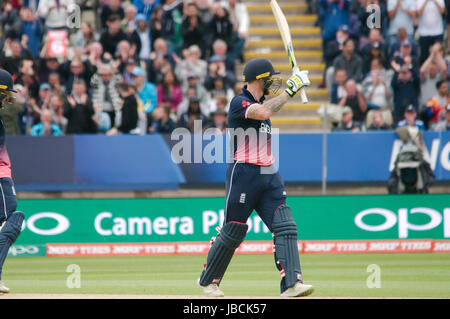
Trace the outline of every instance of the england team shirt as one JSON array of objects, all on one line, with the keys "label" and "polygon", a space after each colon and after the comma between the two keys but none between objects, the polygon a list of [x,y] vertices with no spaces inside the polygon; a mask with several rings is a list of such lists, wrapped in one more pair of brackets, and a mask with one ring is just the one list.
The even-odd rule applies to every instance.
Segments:
[{"label": "england team shirt", "polygon": [[270,119],[262,120],[249,119],[247,115],[251,105],[257,103],[262,104],[264,97],[257,101],[251,93],[247,90],[247,86],[243,86],[242,93],[234,97],[231,101],[228,116],[228,133],[230,136],[231,149],[235,161],[243,162],[263,166],[269,166],[274,163],[274,159],[271,148],[271,124]]}]

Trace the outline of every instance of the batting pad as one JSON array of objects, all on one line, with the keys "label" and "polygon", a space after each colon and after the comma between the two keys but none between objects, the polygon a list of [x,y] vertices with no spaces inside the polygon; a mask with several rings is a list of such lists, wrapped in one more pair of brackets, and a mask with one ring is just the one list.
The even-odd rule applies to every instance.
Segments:
[{"label": "batting pad", "polygon": [[11,245],[15,242],[21,231],[22,224],[24,219],[24,212],[17,211],[10,215],[4,224],[0,232],[0,280],[1,278],[1,271],[9,249]]},{"label": "batting pad", "polygon": [[301,280],[301,272],[297,240],[297,227],[293,217],[289,206],[283,205],[275,212],[272,225],[274,238],[275,252],[274,251],[275,257],[276,265],[282,276],[281,289],[282,293],[286,289],[294,286],[297,281]]},{"label": "batting pad", "polygon": [[206,286],[212,283],[215,283],[219,285],[236,249],[241,244],[244,239],[248,229],[248,225],[246,224],[234,222],[229,222],[224,225],[212,245],[209,251],[205,268],[200,277],[200,285]]}]

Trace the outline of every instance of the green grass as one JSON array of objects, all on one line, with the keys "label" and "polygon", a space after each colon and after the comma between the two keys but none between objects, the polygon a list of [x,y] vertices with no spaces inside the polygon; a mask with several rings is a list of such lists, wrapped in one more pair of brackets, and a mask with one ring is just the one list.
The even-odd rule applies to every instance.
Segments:
[{"label": "green grass", "polygon": [[[199,295],[202,291],[195,285],[206,256],[188,256],[97,257],[66,258],[62,257],[24,257],[8,258],[5,263],[2,280],[16,293],[63,293],[134,294],[158,294]],[[315,286],[314,296],[347,297],[367,297],[450,298],[450,254],[437,254],[417,253],[413,254],[375,254],[301,255],[304,281]],[[220,286],[227,296],[279,296],[279,274],[274,265],[272,255],[235,255]],[[69,275],[66,271],[69,264],[77,264],[81,270],[81,288],[67,288],[66,281]],[[367,288],[366,281],[369,275],[366,268],[371,264],[377,264],[381,271],[381,288]]]}]

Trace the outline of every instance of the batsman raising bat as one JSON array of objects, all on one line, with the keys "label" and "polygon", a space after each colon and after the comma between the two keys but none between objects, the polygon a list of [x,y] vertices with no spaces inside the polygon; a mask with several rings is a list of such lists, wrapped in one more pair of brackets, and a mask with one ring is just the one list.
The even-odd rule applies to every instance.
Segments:
[{"label": "batsman raising bat", "polygon": [[286,202],[286,193],[283,180],[273,164],[274,160],[271,150],[271,126],[270,117],[280,111],[284,104],[295,96],[297,92],[309,85],[308,71],[295,71],[287,82],[287,88],[277,96],[266,101],[265,96],[270,92],[274,93],[281,87],[281,80],[273,76],[280,73],[275,71],[270,61],[264,58],[256,58],[248,62],[243,71],[244,85],[242,92],[231,100],[228,116],[228,121],[232,158],[226,172],[226,197],[224,223],[217,236],[213,241],[207,257],[206,263],[198,282],[204,293],[209,296],[224,296],[219,287],[220,283],[236,249],[243,241],[248,229],[247,220],[254,209],[273,235],[275,263],[281,275],[281,296],[286,297],[306,296],[313,292],[313,287],[303,283],[297,244],[297,228],[290,209]]}]

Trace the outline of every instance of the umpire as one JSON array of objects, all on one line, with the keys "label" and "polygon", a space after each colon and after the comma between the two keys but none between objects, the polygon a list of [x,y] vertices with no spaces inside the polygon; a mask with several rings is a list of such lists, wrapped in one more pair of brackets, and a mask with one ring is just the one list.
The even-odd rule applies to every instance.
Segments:
[{"label": "umpire", "polygon": [[[16,211],[17,205],[16,195],[11,175],[11,162],[6,148],[5,139],[5,128],[2,119],[0,115],[0,228],[1,226],[0,235],[0,294],[7,293],[11,290],[1,281],[2,269],[3,265],[10,247],[15,241],[20,234],[24,216],[23,212]],[[6,71],[0,69],[0,108],[12,104],[15,99],[14,94],[16,92],[13,88],[13,80],[10,74]]]},{"label": "umpire", "polygon": [[297,244],[297,228],[290,209],[286,204],[286,194],[282,178],[273,166],[274,158],[271,151],[271,126],[270,117],[275,114],[302,88],[309,85],[308,71],[298,71],[287,80],[287,88],[277,96],[267,101],[265,97],[269,92],[276,93],[281,85],[281,79],[273,76],[280,73],[275,71],[270,61],[263,58],[256,58],[248,62],[243,71],[244,82],[247,82],[241,93],[233,98],[230,104],[228,119],[231,148],[233,158],[227,169],[226,176],[226,195],[224,224],[211,246],[204,269],[198,283],[207,296],[224,296],[223,292],[218,288],[236,248],[243,242],[248,229],[247,220],[253,210],[257,212],[265,224],[273,234],[275,263],[282,277],[280,287],[282,297],[296,297],[310,295],[313,291],[313,287],[303,283]]}]

